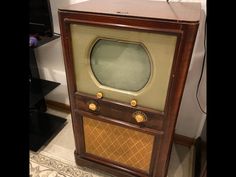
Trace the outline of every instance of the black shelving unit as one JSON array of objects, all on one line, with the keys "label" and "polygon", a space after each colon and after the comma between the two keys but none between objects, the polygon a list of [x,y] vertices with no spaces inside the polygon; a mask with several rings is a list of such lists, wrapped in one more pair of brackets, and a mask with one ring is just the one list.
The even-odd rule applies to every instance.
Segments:
[{"label": "black shelving unit", "polygon": [[37,47],[38,47],[47,43],[60,37],[60,35],[58,34],[54,34],[50,37],[46,36],[40,36],[40,40],[38,42]]},{"label": "black shelving unit", "polygon": [[30,108],[32,108],[49,93],[58,86],[61,84],[59,83],[50,81],[41,79],[33,78],[30,81]]},{"label": "black shelving unit", "polygon": [[[66,122],[66,119],[53,115],[46,113],[47,108],[44,97],[54,89],[60,85],[60,83],[50,81],[46,80],[40,79],[36,59],[34,53],[34,48],[30,48],[29,77],[30,88],[29,99],[29,105],[30,139],[30,150],[34,151],[38,151],[42,146],[50,142],[50,141],[64,126]],[[55,38],[46,39],[40,42],[37,47],[57,38],[58,37],[53,37]]]}]

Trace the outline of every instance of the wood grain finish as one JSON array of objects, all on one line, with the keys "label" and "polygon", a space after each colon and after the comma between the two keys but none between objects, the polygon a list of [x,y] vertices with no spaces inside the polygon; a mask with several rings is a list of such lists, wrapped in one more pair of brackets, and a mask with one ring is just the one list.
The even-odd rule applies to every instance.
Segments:
[{"label": "wood grain finish", "polygon": [[[163,123],[163,119],[164,117],[160,112],[145,108],[139,107],[140,106],[134,107],[133,107],[127,104],[124,104],[104,99],[97,99],[93,96],[89,96],[89,95],[85,96],[85,94],[75,94],[76,100],[75,98],[76,109],[82,110],[88,112],[98,115],[102,115],[105,116],[121,121],[130,122],[128,123],[134,124],[141,127],[145,127],[160,130],[162,130]],[[143,113],[147,116],[147,121],[141,123],[137,123],[133,115],[133,114],[138,111],[139,111]],[[89,103],[91,103],[92,102],[96,104],[97,104],[98,110],[95,111],[89,110]]]},{"label": "wood grain finish", "polygon": [[[93,167],[107,171],[118,176],[137,176],[160,177],[166,177],[174,135],[174,131],[185,83],[199,23],[200,12],[200,8],[199,4],[193,3],[174,3],[168,4],[164,2],[145,1],[145,6],[143,0],[138,0],[139,5],[148,8],[137,12],[138,6],[133,6],[131,0],[122,1],[116,0],[112,0],[104,5],[104,1],[93,0],[66,8],[59,10],[59,18],[66,71],[71,109],[73,129],[76,147],[75,156],[77,164],[88,166],[94,165]],[[83,93],[76,89],[74,68],[72,52],[70,28],[70,24],[84,24],[118,29],[135,30],[176,35],[177,41],[171,72],[171,76],[169,80],[168,92],[164,110],[162,113],[148,108],[139,107],[132,107],[127,104],[111,100],[105,98],[97,99],[96,94],[90,95]],[[102,121],[143,132],[151,134],[155,136],[152,156],[150,164],[150,169],[149,173],[144,173],[137,169],[97,157],[87,153],[85,149],[83,123],[83,115],[97,120]],[[137,123],[131,116],[136,111],[142,111],[147,115],[148,121],[141,124]],[[96,103],[99,108],[96,112],[88,109],[88,105],[91,101]],[[128,14],[117,13],[121,4],[128,12]],[[102,7],[106,7],[106,11],[100,12],[105,9]]]},{"label": "wood grain finish", "polygon": [[171,2],[167,3],[151,1],[141,0],[132,1],[130,0],[112,0],[108,1],[104,0],[95,0],[80,3],[73,5],[68,6],[65,8],[61,8],[62,10],[71,11],[77,11],[93,13],[104,14],[109,14],[123,16],[129,16],[145,18],[155,18],[167,20],[192,21],[198,21],[200,17],[199,11],[200,5],[199,3],[177,3]]},{"label": "wood grain finish", "polygon": [[[191,146],[195,145],[195,143],[196,139],[182,135],[178,134],[175,133],[174,136],[174,142],[177,144],[182,145],[187,147],[191,147]],[[46,100],[47,107],[60,111],[60,112],[71,113],[70,108],[70,106],[66,104],[61,103],[54,101],[50,100]]]}]

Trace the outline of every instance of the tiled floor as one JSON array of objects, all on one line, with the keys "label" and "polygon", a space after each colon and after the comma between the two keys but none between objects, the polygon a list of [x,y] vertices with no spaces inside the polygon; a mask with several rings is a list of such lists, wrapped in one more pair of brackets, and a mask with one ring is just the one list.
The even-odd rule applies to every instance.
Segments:
[{"label": "tiled floor", "polygon": [[[56,159],[65,161],[70,164],[72,165],[76,165],[74,159],[74,148],[75,150],[74,139],[72,129],[71,117],[70,114],[68,114],[60,112],[50,109],[48,109],[48,113],[49,112],[56,115],[67,118],[67,123],[64,128],[60,131],[56,137],[50,141],[50,143],[40,149],[39,152],[50,157],[56,158]],[[184,146],[174,144],[172,150],[171,156],[168,173],[168,177],[192,177],[193,171],[193,148],[188,148]]]}]

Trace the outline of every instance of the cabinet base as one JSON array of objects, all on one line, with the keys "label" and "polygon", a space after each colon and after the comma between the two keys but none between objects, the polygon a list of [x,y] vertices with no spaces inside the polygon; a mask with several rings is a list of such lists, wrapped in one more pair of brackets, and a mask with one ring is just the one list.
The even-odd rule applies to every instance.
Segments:
[{"label": "cabinet base", "polygon": [[[111,175],[115,175],[117,177],[136,177],[141,176],[138,174],[131,174],[131,173],[135,173],[130,171],[130,173],[125,171],[123,170],[126,170],[121,167],[114,167],[114,168],[108,166],[104,164],[98,163],[100,162],[95,162],[86,158],[86,159],[77,154],[77,153],[78,152],[74,151],[75,160],[77,165],[87,167],[91,169],[95,169],[99,171],[99,172],[106,173]],[[141,175],[142,177],[147,177],[149,176]],[[119,170],[118,168],[119,168],[121,169]]]}]

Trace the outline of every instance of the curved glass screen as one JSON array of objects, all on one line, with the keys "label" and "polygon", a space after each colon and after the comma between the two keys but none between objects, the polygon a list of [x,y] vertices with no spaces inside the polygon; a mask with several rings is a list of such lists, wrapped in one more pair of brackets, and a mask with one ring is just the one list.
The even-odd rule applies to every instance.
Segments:
[{"label": "curved glass screen", "polygon": [[148,53],[142,45],[138,43],[130,43],[122,41],[117,41],[105,39],[99,39],[95,44],[91,52],[91,67],[94,75],[100,84],[113,88],[118,89],[129,91],[138,91],[142,89],[147,83],[150,77],[151,73],[151,65]]}]

